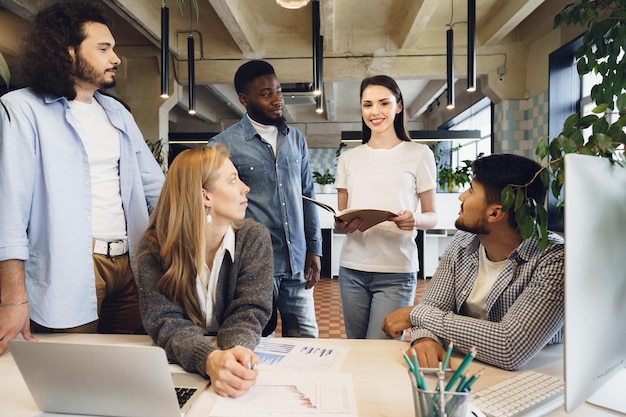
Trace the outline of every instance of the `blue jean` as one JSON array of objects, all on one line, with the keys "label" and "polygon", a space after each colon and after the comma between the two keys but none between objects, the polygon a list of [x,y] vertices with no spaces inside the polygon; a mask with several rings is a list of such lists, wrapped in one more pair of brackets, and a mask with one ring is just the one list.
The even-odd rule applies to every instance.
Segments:
[{"label": "blue jean", "polygon": [[304,273],[302,272],[292,275],[274,275],[274,292],[278,302],[278,309],[282,315],[289,312],[297,317],[300,328],[300,336],[303,337],[317,338],[319,333],[316,319],[316,315],[313,294],[313,289],[304,289],[307,282],[304,277]]},{"label": "blue jean", "polygon": [[[417,280],[416,273],[390,273],[366,272],[340,267],[339,272],[340,293],[341,295],[346,333],[348,338],[384,339],[388,338],[381,328],[383,321],[387,314],[399,308],[412,305],[414,301]],[[402,339],[401,335],[398,339]]]}]

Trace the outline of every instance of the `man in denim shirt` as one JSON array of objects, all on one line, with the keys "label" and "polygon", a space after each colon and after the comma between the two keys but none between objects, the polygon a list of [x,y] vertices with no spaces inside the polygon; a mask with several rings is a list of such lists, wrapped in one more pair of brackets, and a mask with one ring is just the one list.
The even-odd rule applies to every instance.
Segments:
[{"label": "man in denim shirt", "polygon": [[235,86],[240,102],[247,108],[247,114],[238,122],[210,140],[209,145],[215,142],[225,143],[231,153],[231,159],[237,168],[241,180],[249,186],[247,217],[253,218],[266,226],[271,234],[274,257],[275,281],[275,294],[281,315],[290,314],[297,317],[300,328],[300,335],[304,337],[318,337],[312,288],[320,278],[320,257],[322,253],[321,231],[316,209],[313,204],[304,204],[301,195],[314,197],[313,182],[308,163],[308,151],[304,135],[295,128],[286,125],[282,112],[284,103],[280,84],[271,65],[265,61],[253,60],[242,65],[235,74]]}]

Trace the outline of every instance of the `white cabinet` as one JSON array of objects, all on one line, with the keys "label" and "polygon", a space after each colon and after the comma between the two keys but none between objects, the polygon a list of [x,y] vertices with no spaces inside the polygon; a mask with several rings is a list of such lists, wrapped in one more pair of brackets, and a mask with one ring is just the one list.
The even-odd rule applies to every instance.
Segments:
[{"label": "white cabinet", "polygon": [[460,194],[456,193],[436,193],[436,207],[438,219],[438,223],[433,229],[425,231],[423,244],[424,250],[423,265],[424,277],[429,279],[433,275],[438,265],[439,260],[450,240],[456,231],[454,223],[458,216],[461,202],[458,198]]}]

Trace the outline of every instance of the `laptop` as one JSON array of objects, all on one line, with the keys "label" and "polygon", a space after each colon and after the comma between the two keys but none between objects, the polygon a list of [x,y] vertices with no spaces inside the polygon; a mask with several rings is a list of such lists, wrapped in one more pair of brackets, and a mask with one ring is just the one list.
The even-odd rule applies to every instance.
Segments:
[{"label": "laptop", "polygon": [[[210,382],[198,374],[180,373],[171,373],[165,352],[162,348],[154,346],[132,345],[104,345],[38,341],[33,343],[18,339],[8,342],[9,349],[37,406],[45,412],[117,417],[175,417],[184,416]],[[177,391],[187,391],[187,401],[180,407]]]}]

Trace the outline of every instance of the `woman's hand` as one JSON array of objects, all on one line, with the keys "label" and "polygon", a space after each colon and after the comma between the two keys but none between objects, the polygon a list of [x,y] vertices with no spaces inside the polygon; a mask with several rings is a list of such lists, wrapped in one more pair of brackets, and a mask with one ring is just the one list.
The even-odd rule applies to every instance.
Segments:
[{"label": "woman's hand", "polygon": [[408,210],[404,210],[397,213],[397,216],[388,218],[390,221],[394,222],[399,229],[404,230],[414,230],[416,227],[416,220],[413,212]]},{"label": "woman's hand", "polygon": [[210,353],[206,360],[205,367],[206,373],[210,377],[212,385],[218,395],[229,397],[238,397],[246,393],[255,383],[259,372],[256,368],[259,362],[259,358],[254,352],[247,348],[240,346],[236,346],[226,350],[216,350]]},{"label": "woman's hand", "polygon": [[357,230],[361,225],[363,221],[361,218],[353,218],[350,222],[346,222],[336,217],[335,220],[334,227],[337,232],[349,234]]}]

